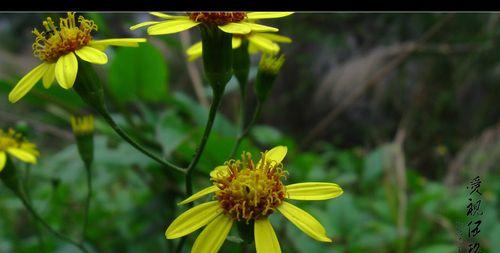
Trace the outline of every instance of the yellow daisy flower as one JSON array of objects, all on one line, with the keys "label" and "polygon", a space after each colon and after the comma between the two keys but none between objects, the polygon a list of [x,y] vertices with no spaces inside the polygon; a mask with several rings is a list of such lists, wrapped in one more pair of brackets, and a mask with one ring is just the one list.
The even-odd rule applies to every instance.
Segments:
[{"label": "yellow daisy flower", "polygon": [[206,225],[195,241],[191,253],[215,253],[220,249],[234,222],[245,222],[249,224],[253,223],[254,236],[257,253],[281,253],[279,242],[267,217],[277,210],[302,231],[314,239],[324,242],[331,242],[324,227],[312,216],[305,211],[288,202],[284,199],[299,200],[325,200],[340,196],[344,191],[336,184],[332,183],[316,182],[298,183],[285,186],[281,181],[287,173],[281,163],[287,152],[287,147],[279,146],[263,153],[259,162],[255,165],[249,153],[242,155],[242,160],[231,160],[213,170],[210,175],[214,185],[201,190],[180,203],[185,204],[193,201],[211,193],[215,194],[216,200],[195,206],[183,213],[170,224],[165,233],[167,239],[175,239],[186,235]]},{"label": "yellow daisy flower", "polygon": [[[280,50],[280,46],[276,43],[290,43],[292,42],[291,38],[284,36],[271,33],[257,32],[253,32],[243,35],[233,35],[232,40],[232,48],[235,49],[240,47],[242,43],[242,40],[247,39],[249,42],[249,47],[248,49],[250,53],[254,53],[261,52],[271,54],[277,54]],[[188,60],[191,61],[196,59],[202,56],[202,43],[201,41],[194,44],[185,51],[188,56]]]},{"label": "yellow daisy flower", "polygon": [[39,153],[35,145],[35,144],[25,140],[20,133],[15,132],[13,129],[10,129],[6,132],[0,129],[0,171],[2,171],[5,166],[7,159],[8,154],[21,160],[22,161],[33,164],[36,164]]},{"label": "yellow daisy flower", "polygon": [[93,31],[97,31],[98,27],[92,20],[89,20],[80,15],[76,21],[75,12],[67,12],[67,18],[59,18],[59,27],[57,27],[53,20],[49,17],[42,23],[46,31],[40,32],[35,28],[32,32],[36,37],[33,47],[34,55],[40,59],[43,63],[34,68],[20,80],[9,94],[9,101],[13,103],[22,98],[41,78],[45,88],[49,88],[55,79],[65,90],[73,87],[78,71],[78,61],[76,56],[85,61],[96,64],[105,64],[108,60],[107,56],[103,51],[108,46],[116,46],[137,47],[138,43],[147,41],[143,38],[133,38],[94,40],[91,34]]},{"label": "yellow daisy flower", "polygon": [[152,15],[166,20],[164,21],[146,21],[130,27],[131,31],[142,27],[149,26],[147,30],[149,35],[155,35],[170,34],[180,32],[202,24],[216,25],[221,30],[227,33],[236,34],[247,34],[251,32],[275,32],[279,30],[276,28],[259,24],[253,23],[255,20],[285,17],[293,13],[291,12],[207,12],[190,12],[185,15],[179,16],[170,15],[158,12],[151,12]]}]

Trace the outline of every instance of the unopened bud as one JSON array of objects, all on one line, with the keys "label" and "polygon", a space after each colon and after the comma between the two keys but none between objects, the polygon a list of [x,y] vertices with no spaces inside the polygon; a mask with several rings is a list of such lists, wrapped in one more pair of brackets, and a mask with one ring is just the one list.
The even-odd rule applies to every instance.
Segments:
[{"label": "unopened bud", "polygon": [[257,75],[254,87],[255,87],[255,91],[260,102],[264,102],[267,98],[268,95],[281,68],[284,63],[285,59],[283,55],[278,56],[272,55],[263,54],[260,61]]},{"label": "unopened bud", "polygon": [[70,121],[76,141],[79,153],[82,160],[85,164],[87,168],[91,168],[90,167],[93,161],[94,149],[93,137],[94,129],[94,119],[92,115],[85,116],[81,116],[79,117],[71,116]]}]

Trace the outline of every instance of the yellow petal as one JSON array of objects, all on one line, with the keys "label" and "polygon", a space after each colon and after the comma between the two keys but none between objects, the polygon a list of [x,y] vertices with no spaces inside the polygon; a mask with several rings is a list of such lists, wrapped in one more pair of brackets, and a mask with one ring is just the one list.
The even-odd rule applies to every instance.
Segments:
[{"label": "yellow petal", "polygon": [[217,253],[220,248],[225,240],[231,228],[233,222],[232,219],[225,215],[220,215],[211,222],[199,235],[195,241],[191,250],[191,253]]},{"label": "yellow petal", "polygon": [[299,183],[293,184],[286,186],[287,198],[297,200],[324,200],[334,198],[340,196],[343,192],[340,186],[334,183],[316,182],[307,182],[305,183]]},{"label": "yellow petal", "polygon": [[27,74],[19,81],[11,92],[10,92],[8,97],[10,102],[14,103],[16,102],[23,97],[26,93],[30,91],[33,87],[43,76],[48,68],[49,64],[47,63],[42,63],[36,67]]},{"label": "yellow petal", "polygon": [[228,24],[220,26],[218,26],[221,30],[227,33],[236,34],[247,34],[251,32],[252,30],[249,25],[246,24],[248,23],[228,23]]},{"label": "yellow petal", "polygon": [[252,36],[248,38],[249,41],[262,51],[267,53],[274,54],[278,53],[280,50],[280,49],[279,45],[266,38],[262,37],[254,36]]},{"label": "yellow petal", "polygon": [[250,54],[254,54],[259,52],[259,50],[254,44],[250,43],[248,47],[248,50]]},{"label": "yellow petal", "polygon": [[198,54],[195,54],[191,55],[188,57],[188,61],[193,61],[197,59],[202,56],[202,53]]},{"label": "yellow petal", "polygon": [[242,24],[248,25],[254,33],[255,32],[275,32],[279,31],[279,29],[272,27],[259,24],[246,22],[242,22]]},{"label": "yellow petal", "polygon": [[291,43],[292,41],[292,39],[286,36],[279,35],[271,33],[256,33],[256,34],[252,36],[258,36],[263,37],[275,42],[286,43]]},{"label": "yellow petal", "polygon": [[198,25],[199,23],[189,19],[174,19],[176,20],[171,20],[165,21],[155,25],[148,27],[147,31],[149,35],[155,35],[168,34],[180,32],[188,29]]},{"label": "yellow petal", "polygon": [[237,37],[233,36],[232,39],[232,47],[233,49],[238,48],[241,46],[242,40],[240,37]]},{"label": "yellow petal", "polygon": [[120,39],[115,39],[95,40],[91,41],[89,45],[100,50],[104,50],[107,46],[113,46],[134,47],[138,47],[140,43],[148,41],[144,38],[122,38]]},{"label": "yellow petal", "polygon": [[98,64],[106,64],[108,60],[107,55],[103,52],[95,48],[89,46],[85,46],[75,51],[76,55],[83,60],[84,60],[91,63]]},{"label": "yellow petal", "polygon": [[44,75],[42,81],[43,79],[43,85],[47,90],[51,86],[55,78],[55,65],[57,64],[51,63],[50,63],[47,70],[46,71]]},{"label": "yellow petal", "polygon": [[202,197],[208,194],[218,191],[220,189],[216,186],[211,186],[206,188],[205,188],[192,195],[186,199],[177,204],[179,205],[183,205],[189,203]]},{"label": "yellow petal", "polygon": [[278,146],[266,152],[266,160],[273,160],[278,163],[281,163],[286,155],[287,153],[287,147],[285,146]]},{"label": "yellow petal", "polygon": [[78,62],[76,57],[74,53],[71,52],[67,54],[60,57],[59,58],[56,64],[55,71],[55,75],[56,79],[60,86],[66,89],[72,88],[74,84],[77,75],[78,67]]},{"label": "yellow petal", "polygon": [[129,28],[131,30],[136,30],[136,29],[151,25],[157,24],[161,22],[155,21],[145,21],[147,22],[142,22],[138,24],[134,25]]},{"label": "yellow petal", "polygon": [[210,202],[204,203],[196,206],[186,211],[179,216],[170,224],[165,233],[166,239],[173,239],[181,237],[190,233],[196,230],[210,222],[223,211],[220,209],[218,201],[212,201]]},{"label": "yellow petal", "polygon": [[5,166],[7,157],[6,156],[5,152],[0,151],[0,172],[2,171]]},{"label": "yellow petal", "polygon": [[8,148],[7,151],[8,153],[22,161],[29,163],[36,164],[36,157],[31,153],[22,149],[18,148]]},{"label": "yellow petal", "polygon": [[227,165],[217,166],[214,170],[213,169],[210,173],[210,177],[213,178],[218,178],[228,176],[230,172],[228,167]]},{"label": "yellow petal", "polygon": [[202,43],[201,41],[194,44],[186,50],[186,54],[188,55],[188,61],[192,61],[202,56]]},{"label": "yellow petal", "polygon": [[162,18],[167,19],[186,19],[189,17],[185,16],[176,16],[163,13],[159,12],[150,12],[151,15]]},{"label": "yellow petal", "polygon": [[323,226],[312,216],[308,213],[301,209],[287,202],[283,202],[277,209],[289,220],[296,226],[306,234],[316,240],[324,242],[331,242],[331,239],[326,236],[326,232]]},{"label": "yellow petal", "polygon": [[186,50],[186,54],[190,56],[190,55],[194,55],[201,54],[202,52],[202,43],[201,41],[194,44]]},{"label": "yellow petal", "polygon": [[251,20],[260,19],[264,19],[279,18],[291,15],[294,12],[250,12],[248,13],[247,14],[247,19]]},{"label": "yellow petal", "polygon": [[271,224],[266,217],[255,221],[254,226],[254,232],[255,242],[257,253],[281,253],[280,246],[277,237]]}]

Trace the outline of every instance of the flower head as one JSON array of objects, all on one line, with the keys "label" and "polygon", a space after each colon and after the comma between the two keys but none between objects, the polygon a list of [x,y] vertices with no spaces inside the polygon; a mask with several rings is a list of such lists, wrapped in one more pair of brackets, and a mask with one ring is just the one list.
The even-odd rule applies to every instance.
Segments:
[{"label": "flower head", "polygon": [[[269,54],[275,54],[279,53],[280,49],[279,43],[290,43],[293,41],[288,37],[272,33],[260,32],[250,32],[252,33],[242,35],[238,34],[233,35],[232,40],[232,48],[234,49],[239,48],[242,44],[243,40],[249,40],[248,50],[250,53],[254,53],[261,52]],[[188,56],[188,60],[191,61],[196,59],[202,56],[202,43],[201,41],[194,44],[185,51]]]},{"label": "flower head", "polygon": [[283,181],[286,177],[287,173],[283,166],[282,162],[287,152],[287,147],[279,146],[262,153],[260,161],[255,164],[248,153],[244,153],[241,160],[231,160],[213,170],[210,175],[214,185],[201,190],[180,203],[185,204],[200,198],[208,194],[214,193],[216,199],[194,207],[188,210],[175,219],[167,229],[165,234],[168,239],[172,239],[184,236],[206,225],[194,243],[191,252],[216,253],[222,245],[234,222],[243,222],[253,225],[257,253],[277,253],[281,252],[276,235],[268,218],[274,212],[278,211],[310,237],[323,242],[332,242],[326,235],[326,230],[317,220],[305,211],[286,201],[286,199],[299,200],[325,200],[339,196],[344,192],[337,184],[331,183],[313,182],[284,185]]},{"label": "flower head", "polygon": [[11,129],[7,131],[0,129],[0,171],[2,171],[5,166],[7,159],[7,154],[17,158],[22,161],[33,164],[37,163],[37,157],[39,154],[39,152],[34,144],[24,139],[22,135]]},{"label": "flower head", "polygon": [[147,41],[142,38],[108,39],[104,40],[94,40],[91,33],[98,30],[97,25],[91,20],[86,19],[82,16],[76,17],[74,12],[68,12],[66,18],[60,18],[58,26],[49,16],[43,23],[45,31],[41,32],[35,28],[32,33],[35,35],[35,41],[33,45],[33,52],[36,57],[44,62],[33,69],[20,80],[9,94],[9,101],[13,103],[22,98],[41,78],[45,88],[49,88],[55,79],[61,87],[68,89],[73,87],[78,70],[78,62],[77,57],[85,61],[96,64],[105,64],[108,60],[107,55],[103,52],[106,47],[111,45],[116,46],[121,46],[136,47],[141,42]]},{"label": "flower head", "polygon": [[80,156],[82,160],[86,165],[86,169],[90,169],[90,167],[94,159],[94,144],[93,140],[94,128],[94,117],[91,115],[84,116],[71,116],[70,121],[73,132],[75,136],[76,142]]},{"label": "flower head", "polygon": [[151,15],[164,19],[166,21],[147,21],[130,27],[131,31],[142,27],[149,26],[147,30],[149,35],[153,35],[170,34],[180,32],[202,24],[210,26],[215,26],[226,33],[237,34],[247,34],[251,32],[275,32],[279,30],[276,28],[254,23],[258,19],[280,18],[293,14],[290,12],[208,12],[189,12],[181,16],[175,16],[157,12],[150,12]]},{"label": "flower head", "polygon": [[76,136],[90,135],[93,134],[94,128],[94,119],[92,115],[88,115],[86,116],[77,117],[75,116],[71,116],[70,120],[71,126],[73,131]]},{"label": "flower head", "polygon": [[284,63],[285,59],[284,55],[277,56],[271,55],[263,54],[259,63],[259,70],[264,72],[270,74],[276,75],[280,70]]}]

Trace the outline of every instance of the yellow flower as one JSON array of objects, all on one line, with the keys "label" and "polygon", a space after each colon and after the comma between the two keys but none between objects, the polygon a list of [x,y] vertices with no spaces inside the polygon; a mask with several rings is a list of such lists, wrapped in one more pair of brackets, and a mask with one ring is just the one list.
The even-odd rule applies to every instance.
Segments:
[{"label": "yellow flower", "polygon": [[[233,35],[232,40],[232,48],[235,49],[240,47],[242,43],[242,40],[247,39],[249,42],[249,47],[248,49],[250,53],[254,53],[261,52],[271,54],[277,54],[280,50],[280,46],[275,42],[284,43],[290,43],[293,41],[288,37],[271,33],[257,32],[253,32],[243,35]],[[191,61],[196,59],[202,56],[202,43],[201,41],[194,44],[185,51],[188,56],[188,60]]]},{"label": "yellow flower", "polygon": [[97,31],[98,27],[92,20],[89,20],[80,15],[76,21],[75,12],[67,12],[67,18],[59,18],[59,27],[57,27],[53,20],[49,17],[42,23],[46,31],[40,32],[35,28],[32,32],[36,37],[33,47],[34,55],[40,59],[43,63],[34,68],[20,80],[9,94],[9,101],[13,103],[22,98],[41,78],[45,88],[49,88],[55,79],[56,79],[60,86],[66,89],[72,88],[76,78],[78,70],[78,61],[76,56],[85,61],[96,64],[105,64],[108,60],[107,56],[103,51],[108,46],[116,46],[137,47],[138,43],[147,41],[143,38],[134,38],[94,40],[91,34],[93,31]]},{"label": "yellow flower", "polygon": [[174,220],[167,229],[165,234],[168,239],[180,238],[206,225],[195,241],[191,253],[216,253],[222,245],[234,222],[240,222],[253,223],[254,234],[257,253],[277,253],[281,252],[278,240],[270,222],[267,217],[277,210],[307,235],[319,241],[326,242],[331,242],[331,238],[327,237],[325,228],[312,216],[303,210],[285,201],[285,199],[300,200],[325,200],[340,196],[344,192],[337,184],[318,182],[298,183],[285,186],[281,180],[287,173],[283,168],[282,162],[288,149],[284,146],[279,146],[263,153],[260,161],[255,165],[249,153],[242,155],[242,160],[231,160],[213,170],[210,175],[214,185],[201,190],[180,203],[185,204],[193,201],[211,193],[215,194],[216,200],[204,203],[189,209]]},{"label": "yellow flower", "polygon": [[0,129],[0,171],[2,171],[5,166],[7,159],[7,154],[8,154],[21,160],[22,161],[33,164],[36,164],[39,153],[35,145],[35,144],[25,140],[20,133],[16,133],[13,129],[10,129],[6,132]]},{"label": "yellow flower", "polygon": [[70,121],[72,129],[75,135],[79,136],[92,134],[94,130],[94,119],[92,115],[88,115],[86,116],[81,116],[79,117],[75,116],[71,116]]},{"label": "yellow flower", "polygon": [[275,32],[279,30],[276,28],[254,23],[255,20],[262,19],[278,18],[290,15],[293,12],[207,12],[190,12],[185,15],[179,16],[175,16],[157,12],[150,12],[151,15],[167,20],[165,21],[149,21],[140,23],[129,28],[133,30],[143,27],[149,26],[147,30],[149,35],[156,35],[177,33],[191,28],[201,24],[215,25],[221,30],[227,33],[236,34],[247,34],[251,32]]}]

